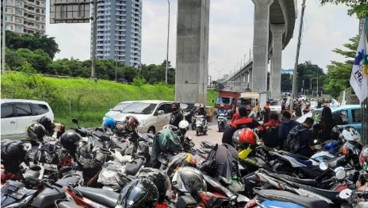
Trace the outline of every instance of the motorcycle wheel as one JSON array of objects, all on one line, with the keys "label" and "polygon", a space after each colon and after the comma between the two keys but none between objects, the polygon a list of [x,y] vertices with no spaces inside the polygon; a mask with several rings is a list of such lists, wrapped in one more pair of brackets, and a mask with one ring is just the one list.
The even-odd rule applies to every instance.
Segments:
[{"label": "motorcycle wheel", "polygon": [[200,133],[198,128],[197,130],[196,128],[196,135],[199,136],[199,132]]},{"label": "motorcycle wheel", "polygon": [[192,130],[193,130],[197,129],[196,128],[194,121],[192,124],[192,128],[191,126]]}]

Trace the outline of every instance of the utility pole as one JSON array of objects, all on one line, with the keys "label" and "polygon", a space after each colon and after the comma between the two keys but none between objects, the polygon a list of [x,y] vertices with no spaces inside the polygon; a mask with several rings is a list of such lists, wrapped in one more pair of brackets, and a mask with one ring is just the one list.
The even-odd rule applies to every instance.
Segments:
[{"label": "utility pole", "polygon": [[319,90],[319,74],[317,70],[317,97],[319,97],[318,88]]},{"label": "utility pole", "polygon": [[97,0],[93,0],[94,7],[93,14],[93,32],[92,36],[93,38],[92,42],[92,46],[91,69],[91,78],[96,78],[95,70],[96,64],[96,51],[97,27]]},{"label": "utility pole", "polygon": [[[117,82],[117,58],[115,57],[115,80]],[[116,55],[115,55],[116,56]]]},{"label": "utility pole", "polygon": [[1,73],[4,74],[5,74],[5,35],[6,32],[5,27],[5,1],[3,1],[1,6],[2,20],[2,28],[1,35],[2,33],[1,47],[1,58],[0,56],[1,62],[0,60],[1,66]]},{"label": "utility pole", "polygon": [[168,84],[168,73],[169,61],[168,56],[169,58],[169,41],[170,25],[170,0],[167,0],[168,4],[168,23],[167,40],[167,48],[166,61],[165,78],[165,83]]},{"label": "utility pole", "polygon": [[[299,55],[301,43],[301,38],[303,23],[304,14],[306,5],[306,0],[303,0],[302,7],[300,24],[299,31],[297,49],[295,63],[294,67],[293,76],[292,93],[292,99],[296,97],[297,83],[297,71]],[[293,100],[290,105],[290,110],[293,111],[294,104]]]}]

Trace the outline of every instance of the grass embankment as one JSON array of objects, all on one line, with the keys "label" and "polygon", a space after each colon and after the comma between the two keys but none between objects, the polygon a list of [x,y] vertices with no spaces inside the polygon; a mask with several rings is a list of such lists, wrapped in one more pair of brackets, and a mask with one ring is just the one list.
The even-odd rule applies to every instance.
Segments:
[{"label": "grass embankment", "polygon": [[[96,82],[90,79],[74,78],[57,78],[45,77],[41,75],[32,75],[21,73],[14,73],[10,72],[1,76],[1,98],[12,98],[27,99],[44,100],[49,103],[54,112],[56,121],[65,124],[67,129],[76,126],[71,122],[71,118],[77,118],[80,122],[82,126],[99,126],[105,113],[119,102],[129,100],[147,100],[151,99],[164,100],[174,100],[174,87],[169,87],[165,85],[148,85],[136,86],[117,83],[112,81],[100,80]],[[217,92],[213,91],[208,91],[208,105],[213,105],[212,100],[217,97]]]}]

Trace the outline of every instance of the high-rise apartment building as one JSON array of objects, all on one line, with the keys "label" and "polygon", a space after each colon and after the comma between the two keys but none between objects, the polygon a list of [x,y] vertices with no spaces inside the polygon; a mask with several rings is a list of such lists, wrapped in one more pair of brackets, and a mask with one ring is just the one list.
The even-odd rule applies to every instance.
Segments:
[{"label": "high-rise apartment building", "polygon": [[46,4],[46,0],[5,0],[5,29],[11,31],[18,33],[39,33],[44,34],[45,32]]},{"label": "high-rise apartment building", "polygon": [[97,59],[115,60],[130,66],[139,66],[141,59],[141,35],[142,13],[142,0],[106,0],[98,2],[97,11],[97,36],[96,55]]}]

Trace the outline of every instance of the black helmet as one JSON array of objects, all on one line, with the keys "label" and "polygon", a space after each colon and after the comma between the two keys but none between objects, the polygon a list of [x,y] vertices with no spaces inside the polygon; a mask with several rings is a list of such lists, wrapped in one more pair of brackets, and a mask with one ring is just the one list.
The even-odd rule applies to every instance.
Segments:
[{"label": "black helmet", "polygon": [[342,128],[338,126],[334,126],[332,129],[331,134],[331,138],[335,140],[337,140],[339,138],[342,131]]},{"label": "black helmet", "polygon": [[4,166],[5,170],[9,172],[16,173],[20,170],[19,165],[24,161],[27,154],[27,149],[25,149],[25,145],[23,142],[19,141],[9,141],[1,144],[1,157],[2,163]]},{"label": "black helmet", "polygon": [[124,187],[120,194],[119,199],[118,197],[117,205],[122,208],[139,208],[143,207],[148,208],[153,208],[158,201],[159,195],[158,189],[157,188],[154,183],[147,179],[143,178],[144,179],[138,179],[134,180]]},{"label": "black helmet", "polygon": [[47,132],[51,132],[54,128],[54,124],[48,117],[44,116],[45,117],[42,117],[36,121],[39,123],[45,128]]},{"label": "black helmet", "polygon": [[162,172],[157,169],[151,168],[143,168],[140,172],[138,176],[140,178],[146,178],[153,182],[157,188],[159,192],[159,197],[158,202],[160,203],[164,201],[165,199],[166,194],[167,190],[171,189],[171,183],[169,178],[166,174]]},{"label": "black helmet", "polygon": [[43,137],[46,135],[46,131],[43,125],[42,125],[38,123],[31,123],[27,128],[27,134],[30,139],[34,140],[43,141]]},{"label": "black helmet", "polygon": [[202,174],[198,169],[191,167],[182,167],[178,169],[178,170],[174,175],[172,181],[173,187],[183,193],[189,193],[193,196],[197,195],[199,191],[200,192],[206,192],[207,190],[207,185]]},{"label": "black helmet", "polygon": [[69,151],[73,152],[77,149],[79,141],[82,139],[80,135],[78,133],[71,131],[67,132],[66,132],[61,136],[60,141],[61,145],[66,149]]},{"label": "black helmet", "polygon": [[60,149],[61,147],[57,145],[49,143],[45,143],[40,147],[36,151],[33,158],[33,162],[37,162],[51,164],[58,164],[60,160],[58,153],[60,152]]},{"label": "black helmet", "polygon": [[182,152],[182,153],[177,154],[171,158],[170,159],[168,163],[167,172],[167,173],[170,177],[181,167],[187,166],[196,167],[196,160],[191,153]]}]

